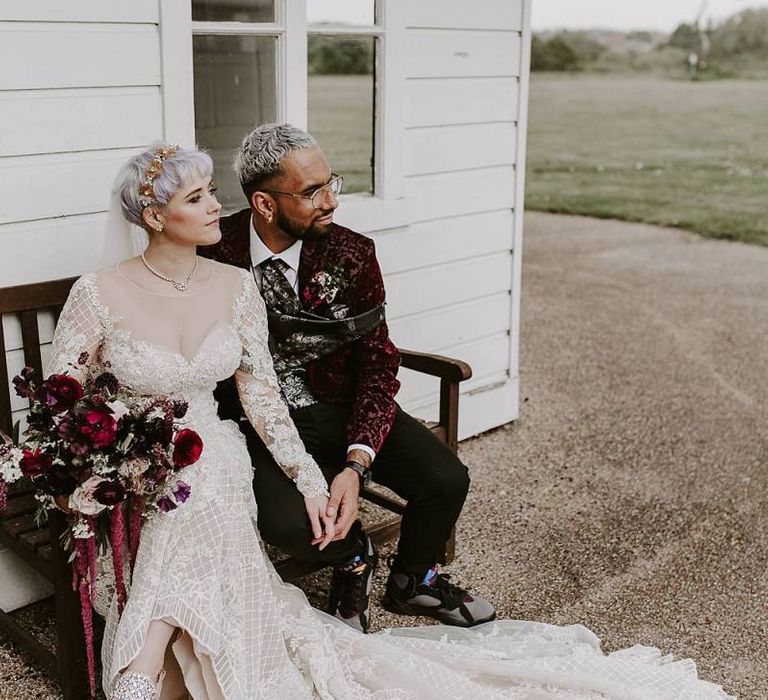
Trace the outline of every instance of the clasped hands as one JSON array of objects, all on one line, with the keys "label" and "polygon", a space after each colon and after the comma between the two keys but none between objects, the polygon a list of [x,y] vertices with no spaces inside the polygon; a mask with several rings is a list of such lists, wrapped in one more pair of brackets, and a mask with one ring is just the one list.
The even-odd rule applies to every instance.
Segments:
[{"label": "clasped hands", "polygon": [[[357,518],[359,505],[360,478],[354,470],[345,467],[333,480],[330,485],[330,498],[320,496],[304,499],[313,534],[312,545],[319,545],[320,550],[324,549],[330,542],[344,539]],[[370,467],[371,460],[366,453],[355,450],[348,456]]]}]

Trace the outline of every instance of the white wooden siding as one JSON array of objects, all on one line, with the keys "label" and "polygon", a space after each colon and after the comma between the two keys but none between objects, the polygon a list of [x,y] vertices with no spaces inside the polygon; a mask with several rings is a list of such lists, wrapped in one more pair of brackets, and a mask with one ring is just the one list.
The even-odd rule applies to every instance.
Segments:
[{"label": "white wooden siding", "polygon": [[406,20],[409,27],[422,28],[452,28],[464,30],[473,29],[510,30],[521,31],[523,18],[522,10],[523,0],[486,0],[471,2],[447,2],[443,0],[418,0],[406,3]]},{"label": "white wooden siding", "polygon": [[0,23],[0,64],[14,68],[0,72],[0,90],[95,87],[122,85],[160,85],[160,58],[157,25],[111,24],[50,24],[26,22]]},{"label": "white wooden siding", "polygon": [[0,21],[24,21],[57,22],[66,21],[100,23],[111,22],[154,23],[158,22],[158,0],[131,0],[131,2],[120,2],[100,0],[36,0],[29,2],[4,2],[0,8]]},{"label": "white wooden siding", "polygon": [[[157,127],[163,117],[160,87],[74,89],[70,90],[8,91],[0,94],[0,155],[13,156],[141,146],[158,137]],[[51,114],[56,116],[55,128],[51,128]]]},{"label": "white wooden siding", "polygon": [[487,78],[464,77],[460,78],[414,79],[407,81],[404,102],[404,119],[407,127],[442,126],[452,124],[485,124],[495,122],[514,122],[519,94],[519,81],[517,77],[493,77]]},{"label": "white wooden siding", "polygon": [[[520,98],[527,86],[529,19],[529,0],[481,0],[471,3],[447,3],[435,0],[407,3],[406,21],[403,164],[410,226],[375,236],[388,288],[388,317],[393,338],[402,346],[456,356],[472,364],[474,377],[461,387],[460,436],[468,436],[516,418],[518,405],[517,331],[511,332],[519,315],[519,273],[522,178],[525,133],[519,119],[525,111]],[[420,416],[435,417],[437,409],[437,381],[404,370],[401,402]]]}]

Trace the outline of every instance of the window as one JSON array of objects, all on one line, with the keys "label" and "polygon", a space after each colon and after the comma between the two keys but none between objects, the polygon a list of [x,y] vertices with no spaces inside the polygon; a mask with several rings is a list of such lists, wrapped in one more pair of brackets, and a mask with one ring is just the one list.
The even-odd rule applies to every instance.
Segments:
[{"label": "window", "polygon": [[306,4],[289,0],[192,0],[195,136],[198,143],[213,155],[217,183],[225,212],[235,211],[246,204],[231,166],[233,153],[244,135],[257,123],[287,121],[310,130],[324,148],[332,168],[345,176],[345,193],[379,193],[375,186],[376,106],[376,68],[381,54],[379,42],[384,29],[376,23],[375,0],[306,0]]},{"label": "window", "polygon": [[374,0],[356,0],[351,3],[344,0],[307,0],[308,37],[308,128],[322,145],[334,170],[344,174],[346,193],[374,192],[375,73],[378,42]]}]

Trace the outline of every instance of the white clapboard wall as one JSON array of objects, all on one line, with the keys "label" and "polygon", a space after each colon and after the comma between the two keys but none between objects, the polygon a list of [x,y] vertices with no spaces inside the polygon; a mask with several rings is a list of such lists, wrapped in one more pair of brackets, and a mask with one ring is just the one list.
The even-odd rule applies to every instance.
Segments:
[{"label": "white clapboard wall", "polygon": [[[516,419],[518,412],[518,365],[523,187],[530,34],[528,0],[480,0],[470,3],[421,0],[406,3],[403,51],[405,55],[402,154],[409,224],[374,235],[388,290],[388,317],[393,339],[403,347],[453,356],[469,362],[474,377],[462,386],[459,437],[467,437]],[[400,403],[418,415],[429,418],[437,415],[437,381],[403,370]]]}]

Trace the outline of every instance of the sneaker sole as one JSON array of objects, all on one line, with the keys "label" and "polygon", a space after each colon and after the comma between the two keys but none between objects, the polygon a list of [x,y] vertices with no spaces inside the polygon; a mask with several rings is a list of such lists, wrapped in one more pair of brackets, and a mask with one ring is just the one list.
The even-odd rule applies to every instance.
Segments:
[{"label": "sneaker sole", "polygon": [[413,616],[423,616],[432,618],[440,621],[447,625],[468,628],[481,624],[492,621],[497,617],[495,612],[487,618],[471,622],[462,622],[454,621],[446,622],[437,609],[433,612],[420,606],[414,606],[404,602],[385,597],[382,600],[382,606],[390,612],[398,614]]}]

